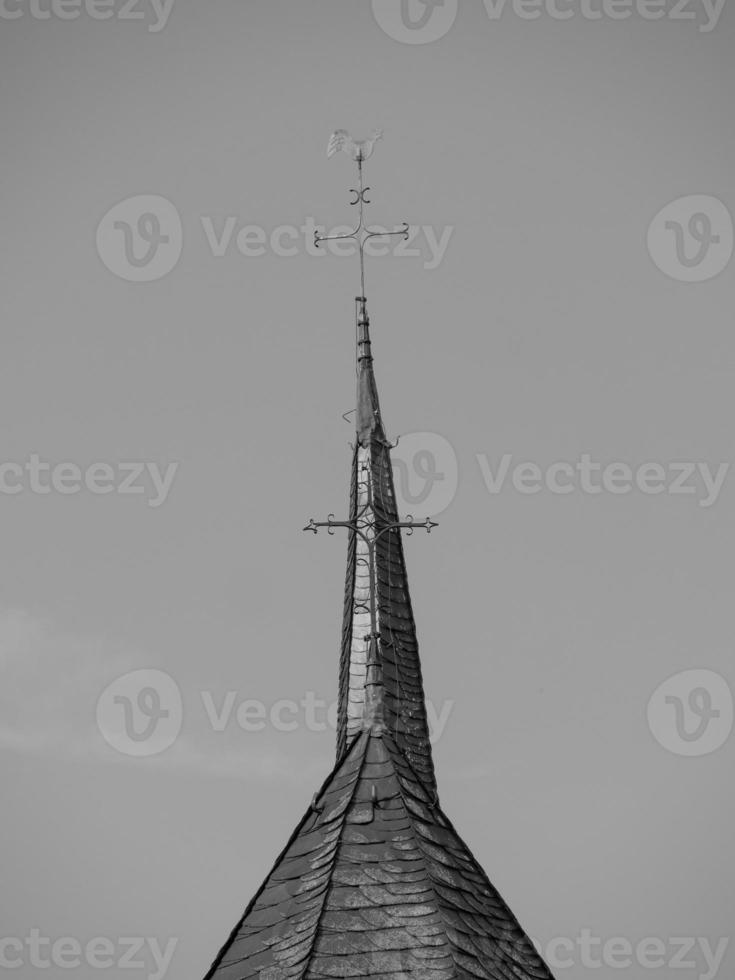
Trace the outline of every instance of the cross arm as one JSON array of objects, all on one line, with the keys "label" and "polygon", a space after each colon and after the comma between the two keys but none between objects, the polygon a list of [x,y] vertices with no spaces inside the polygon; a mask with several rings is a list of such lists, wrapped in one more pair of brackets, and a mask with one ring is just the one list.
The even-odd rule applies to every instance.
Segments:
[{"label": "cross arm", "polygon": [[[361,527],[358,519],[354,520],[334,520],[334,514],[329,514],[327,521],[317,522],[312,517],[302,531],[310,531],[316,534],[320,528],[327,528],[329,534],[333,534],[335,528],[346,528],[352,530],[366,540],[370,540]],[[364,524],[376,532],[371,540],[375,541],[386,532],[395,529],[406,529],[409,536],[417,529],[425,529],[429,534],[433,528],[440,526],[428,517],[423,521],[417,523],[410,514],[405,521],[394,522],[375,530],[375,525],[371,523]]]},{"label": "cross arm", "polygon": [[408,515],[405,521],[398,521],[382,527],[376,535],[376,539],[386,532],[395,529],[407,529],[407,536],[411,536],[416,529],[424,529],[430,534],[432,529],[439,526],[438,523],[431,521],[428,517],[423,521],[417,523],[411,515]]},{"label": "cross arm", "polygon": [[320,528],[328,528],[328,533],[332,534],[334,528],[341,527],[348,528],[360,532],[354,521],[338,521],[334,519],[334,514],[329,514],[327,521],[322,522],[318,522],[311,518],[309,522],[303,529],[303,531],[311,531],[316,534]]}]

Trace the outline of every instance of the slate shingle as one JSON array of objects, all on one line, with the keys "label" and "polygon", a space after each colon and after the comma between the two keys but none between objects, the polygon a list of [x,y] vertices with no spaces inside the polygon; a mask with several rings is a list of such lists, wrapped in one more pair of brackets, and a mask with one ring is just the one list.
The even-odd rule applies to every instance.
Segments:
[{"label": "slate shingle", "polygon": [[[268,980],[283,978],[357,977],[488,978],[492,980],[551,980],[551,976],[518,923],[424,785],[391,735],[366,731],[356,738],[308,813],[207,976],[213,980],[245,980],[269,970]],[[369,807],[360,799],[376,799]]]}]

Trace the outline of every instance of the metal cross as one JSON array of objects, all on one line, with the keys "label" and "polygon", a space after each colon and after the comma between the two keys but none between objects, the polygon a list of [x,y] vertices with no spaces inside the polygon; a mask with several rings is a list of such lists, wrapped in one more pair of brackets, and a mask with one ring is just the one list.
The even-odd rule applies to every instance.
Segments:
[{"label": "metal cross", "polygon": [[317,533],[320,528],[327,528],[329,535],[333,534],[335,528],[346,528],[358,535],[365,543],[368,553],[370,585],[370,616],[371,632],[363,638],[367,641],[379,639],[377,624],[377,583],[375,559],[376,545],[382,535],[391,530],[406,529],[409,536],[417,529],[425,529],[428,533],[439,525],[428,518],[418,524],[411,515],[407,515],[406,520],[387,523],[376,522],[373,501],[372,475],[368,466],[365,462],[361,471],[368,474],[365,480],[360,486],[366,490],[366,499],[364,504],[357,512],[353,520],[335,520],[334,515],[330,513],[326,522],[317,522],[312,518],[302,530]]},{"label": "metal cross", "polygon": [[315,230],[314,241],[317,247],[325,241],[354,239],[358,244],[360,261],[361,283],[361,296],[365,298],[365,263],[364,259],[366,243],[373,238],[384,237],[402,236],[407,241],[409,237],[409,224],[404,221],[402,227],[393,231],[369,231],[364,222],[364,209],[365,205],[372,203],[367,195],[371,188],[363,185],[363,155],[358,152],[356,161],[358,166],[358,188],[353,188],[349,191],[356,197],[348,203],[359,208],[359,220],[357,226],[350,232],[342,235],[322,236]]}]

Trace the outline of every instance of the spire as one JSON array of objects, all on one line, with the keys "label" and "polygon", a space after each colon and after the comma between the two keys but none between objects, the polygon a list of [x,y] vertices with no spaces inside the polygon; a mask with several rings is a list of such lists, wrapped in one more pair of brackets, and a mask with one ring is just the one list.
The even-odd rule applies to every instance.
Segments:
[{"label": "spire", "polygon": [[[428,734],[415,626],[410,602],[401,533],[437,526],[427,519],[422,525],[397,516],[390,452],[382,424],[373,369],[364,283],[364,265],[361,261],[362,289],[357,301],[357,432],[353,455],[350,515],[348,520],[310,521],[304,530],[345,528],[349,535],[341,662],[337,763],[219,953],[204,980],[328,980],[332,978],[414,978],[418,980],[554,980],[522,928],[439,806]],[[351,145],[362,175],[362,162],[372,151],[372,141],[354,143],[340,130],[329,143],[343,149]],[[353,237],[362,229],[363,182],[359,185],[360,221]]]},{"label": "spire", "polygon": [[[432,792],[436,788],[417,639],[401,537],[401,528],[411,533],[418,525],[429,531],[435,526],[431,521],[416,525],[411,515],[401,522],[397,509],[389,443],[384,433],[375,378],[365,284],[365,242],[375,237],[408,236],[408,223],[391,232],[371,231],[365,225],[365,206],[370,202],[363,172],[367,141],[356,143],[342,135],[342,150],[346,147],[358,167],[358,182],[351,205],[359,209],[358,225],[346,235],[315,236],[316,244],[332,239],[354,239],[359,245],[361,295],[356,296],[356,351],[357,365],[356,440],[353,453],[350,516],[347,522],[326,521],[327,528],[342,526],[349,530],[345,599],[340,667],[337,754],[341,758],[354,738],[378,716]],[[312,521],[306,528],[316,531],[320,525]]]}]

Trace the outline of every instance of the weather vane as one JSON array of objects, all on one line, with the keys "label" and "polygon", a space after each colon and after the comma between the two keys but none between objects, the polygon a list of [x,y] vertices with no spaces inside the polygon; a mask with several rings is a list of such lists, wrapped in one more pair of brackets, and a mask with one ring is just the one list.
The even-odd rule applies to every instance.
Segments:
[{"label": "weather vane", "polygon": [[371,137],[363,140],[353,140],[345,129],[338,129],[331,135],[327,149],[327,157],[330,158],[340,151],[346,153],[358,166],[358,187],[350,189],[355,198],[349,202],[351,206],[357,206],[359,210],[359,219],[356,227],[345,235],[321,236],[315,231],[314,245],[318,246],[325,241],[355,239],[359,248],[361,283],[361,300],[364,313],[365,297],[365,245],[372,238],[400,236],[409,239],[409,225],[404,221],[402,227],[393,231],[371,231],[364,225],[364,206],[372,203],[367,195],[371,187],[364,187],[363,163],[372,156],[377,142],[383,138],[383,131],[379,129],[374,131]]}]

